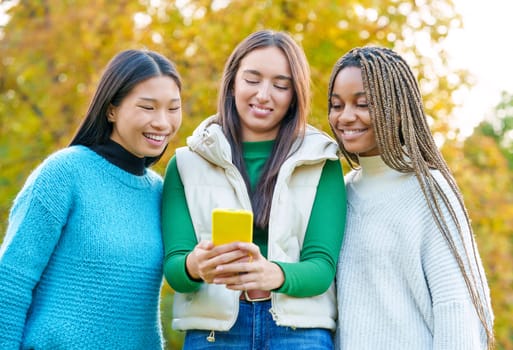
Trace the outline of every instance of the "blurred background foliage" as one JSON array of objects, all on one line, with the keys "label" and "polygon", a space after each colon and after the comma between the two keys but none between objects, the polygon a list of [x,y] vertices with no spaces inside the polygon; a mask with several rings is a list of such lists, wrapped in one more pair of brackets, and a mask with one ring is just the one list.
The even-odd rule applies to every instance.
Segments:
[{"label": "blurred background foliage", "polygon": [[[404,55],[412,66],[420,82],[433,132],[464,194],[491,287],[492,300],[496,316],[495,330],[499,349],[513,349],[513,95],[504,92],[501,103],[474,130],[471,136],[463,138],[450,122],[455,105],[452,96],[459,90],[471,86],[472,78],[469,72],[449,68],[447,55],[442,44],[450,30],[464,25],[451,0],[301,0],[180,0],[176,1],[160,0],[4,0],[0,3],[11,19],[0,28],[0,238],[5,233],[9,208],[28,175],[47,155],[67,145],[84,114],[103,68],[111,57],[119,51],[130,48],[146,48],[161,52],[175,62],[183,78],[183,126],[159,164],[154,167],[162,174],[175,148],[184,144],[185,139],[202,119],[215,112],[218,86],[225,61],[237,43],[254,30],[266,28],[289,31],[304,49],[311,65],[313,106],[309,122],[327,132],[327,85],[332,66],[338,58],[352,47],[374,44],[390,47]],[[179,349],[184,335],[174,331],[170,327],[173,291],[165,282],[162,292],[162,320],[168,349]]]}]

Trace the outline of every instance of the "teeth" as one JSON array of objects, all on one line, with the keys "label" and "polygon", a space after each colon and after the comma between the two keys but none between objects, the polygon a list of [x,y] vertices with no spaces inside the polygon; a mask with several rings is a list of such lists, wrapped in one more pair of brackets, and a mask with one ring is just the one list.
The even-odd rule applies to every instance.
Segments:
[{"label": "teeth", "polygon": [[260,112],[266,112],[270,111],[270,109],[262,108],[256,107],[258,106],[253,106],[254,109]]},{"label": "teeth", "polygon": [[145,138],[146,137],[153,140],[158,141],[162,141],[166,138],[165,137],[164,135],[146,134],[145,134]]},{"label": "teeth", "polygon": [[343,133],[347,135],[351,135],[360,133],[364,131],[364,129],[358,129],[354,130],[343,130]]}]

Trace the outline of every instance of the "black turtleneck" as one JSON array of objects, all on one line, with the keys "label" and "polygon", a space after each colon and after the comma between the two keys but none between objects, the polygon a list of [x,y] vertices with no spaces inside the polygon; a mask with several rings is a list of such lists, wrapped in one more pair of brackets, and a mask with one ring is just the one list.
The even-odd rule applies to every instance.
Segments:
[{"label": "black turtleneck", "polygon": [[109,139],[105,144],[100,145],[96,145],[90,146],[91,149],[103,157],[111,163],[128,172],[132,174],[140,176],[145,174],[145,158],[140,158],[127,151],[127,150],[113,140]]}]

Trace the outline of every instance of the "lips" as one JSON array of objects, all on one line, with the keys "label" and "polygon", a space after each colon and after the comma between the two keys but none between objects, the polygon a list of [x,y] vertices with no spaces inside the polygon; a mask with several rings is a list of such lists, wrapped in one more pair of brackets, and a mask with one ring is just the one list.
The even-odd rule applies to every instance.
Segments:
[{"label": "lips", "polygon": [[350,128],[352,129],[339,128],[337,133],[342,140],[347,141],[355,141],[357,140],[364,135],[369,131],[369,128]]}]

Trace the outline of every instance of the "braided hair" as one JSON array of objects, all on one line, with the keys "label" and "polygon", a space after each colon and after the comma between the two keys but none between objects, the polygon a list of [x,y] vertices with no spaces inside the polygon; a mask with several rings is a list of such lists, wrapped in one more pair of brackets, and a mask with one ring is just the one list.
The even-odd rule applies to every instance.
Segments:
[{"label": "braided hair", "polygon": [[[461,194],[454,178],[436,144],[429,128],[422,101],[420,90],[416,79],[409,66],[401,56],[387,48],[367,46],[353,49],[338,60],[334,66],[329,82],[328,97],[329,111],[331,107],[331,97],[336,77],[341,70],[348,67],[356,67],[361,69],[363,85],[368,103],[371,120],[381,158],[391,168],[403,173],[414,173],[418,181],[435,222],[458,264],[474,307],[486,333],[488,348],[492,349],[494,345],[494,336],[487,305],[479,295],[484,295],[485,287],[479,267],[476,274],[465,262],[475,261],[477,266],[478,258],[469,217]],[[465,216],[465,223],[459,222],[455,209],[432,173],[433,169],[437,169],[447,182],[455,195]],[[450,230],[449,223],[443,214],[445,208],[449,212],[451,222],[455,224],[460,240],[464,241],[463,236],[467,234],[472,245],[470,249],[464,245],[463,253],[459,251]],[[359,166],[358,155],[347,151],[340,140],[338,140],[341,151],[351,168],[355,169]],[[470,230],[465,232],[463,224]]]}]

